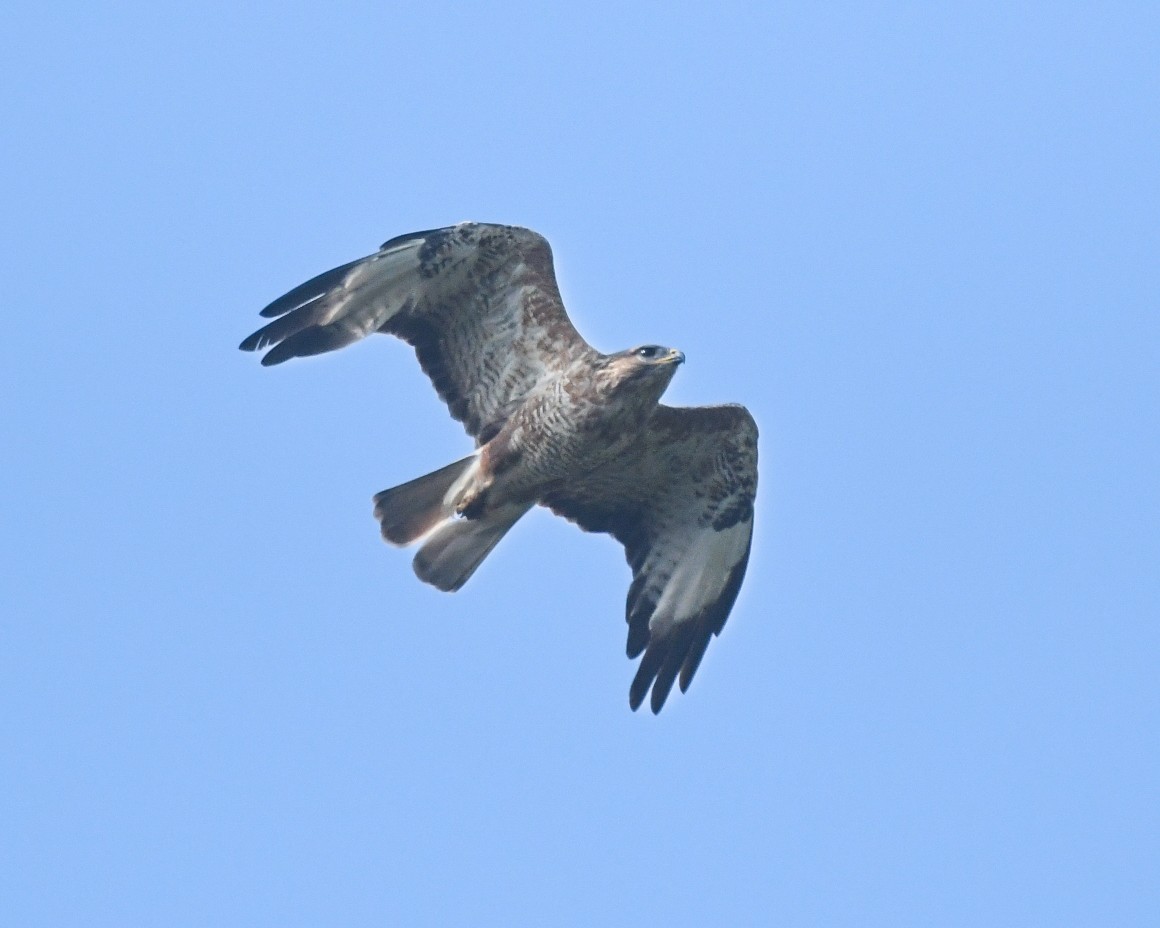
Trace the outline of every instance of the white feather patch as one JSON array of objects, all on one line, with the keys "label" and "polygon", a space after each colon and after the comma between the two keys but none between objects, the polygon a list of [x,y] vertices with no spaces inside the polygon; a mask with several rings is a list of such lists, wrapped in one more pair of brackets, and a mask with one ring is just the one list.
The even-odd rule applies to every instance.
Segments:
[{"label": "white feather patch", "polygon": [[363,337],[378,329],[405,306],[417,291],[421,281],[415,256],[421,241],[406,243],[375,255],[353,269],[342,284],[342,299],[337,299],[325,322],[330,322],[341,318],[348,329]]},{"label": "white feather patch", "polygon": [[746,554],[753,522],[747,519],[721,531],[705,528],[699,529],[689,549],[676,565],[665,586],[649,623],[650,633],[664,637],[675,624],[692,619],[722,595],[731,572]]}]

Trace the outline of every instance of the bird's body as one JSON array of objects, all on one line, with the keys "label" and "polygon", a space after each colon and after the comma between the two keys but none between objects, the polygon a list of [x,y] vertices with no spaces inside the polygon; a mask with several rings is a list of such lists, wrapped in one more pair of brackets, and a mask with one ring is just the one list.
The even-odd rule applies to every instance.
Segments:
[{"label": "bird's body", "polygon": [[322,274],[269,305],[262,313],[277,319],[241,343],[246,351],[271,346],[263,365],[335,349],[376,331],[394,333],[415,346],[420,362],[454,415],[477,441],[471,456],[374,497],[384,538],[395,544],[422,543],[413,565],[420,578],[444,590],[459,589],[513,524],[535,504],[544,505],[590,531],[608,532],[623,543],[635,576],[628,595],[629,657],[645,653],[629,696],[635,710],[651,686],[653,711],[659,711],[679,671],[682,690],[687,687],[712,635],[719,633],[737,594],[748,558],[756,480],[756,426],[741,406],[673,408],[659,402],[684,354],[652,344],[613,354],[598,353],[572,328],[559,297],[547,241],[527,229],[469,223],[390,240],[374,255]]},{"label": "bird's body", "polygon": [[[499,502],[539,502],[549,493],[587,475],[629,452],[641,435],[683,355],[675,351],[651,362],[635,362],[631,357],[603,357],[594,371],[592,366],[577,363],[546,382],[524,400],[494,437],[480,449],[480,473],[496,482],[489,492]],[[639,370],[649,376],[635,376]]]}]

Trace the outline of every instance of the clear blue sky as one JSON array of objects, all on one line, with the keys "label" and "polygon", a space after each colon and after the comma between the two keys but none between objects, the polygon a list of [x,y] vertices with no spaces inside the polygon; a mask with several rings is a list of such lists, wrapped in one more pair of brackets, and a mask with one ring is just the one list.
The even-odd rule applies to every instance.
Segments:
[{"label": "clear blue sky", "polygon": [[[0,32],[3,150],[0,528],[0,909],[11,926],[487,925],[1074,926],[1153,924],[1160,907],[1160,6],[1150,3],[638,4],[201,4],[183,12],[143,3],[17,4]],[[268,371],[235,349],[265,303],[313,274],[372,250],[386,237],[470,218],[530,225],[552,240],[565,299],[583,334],[606,351],[650,340],[683,348],[688,358],[668,396],[675,403],[745,402],[761,425],[761,481],[750,577],[688,695],[673,697],[660,717],[629,711],[622,607],[629,576],[618,545],[537,512],[520,524],[460,594],[442,595],[413,578],[408,554],[383,546],[369,511],[371,494],[453,460],[470,448],[403,345],[385,338]]]}]

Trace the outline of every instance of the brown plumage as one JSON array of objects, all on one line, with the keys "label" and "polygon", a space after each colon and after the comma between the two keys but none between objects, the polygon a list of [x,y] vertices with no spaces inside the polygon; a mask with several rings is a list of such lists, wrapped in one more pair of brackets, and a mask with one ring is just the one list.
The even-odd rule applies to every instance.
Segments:
[{"label": "brown plumage", "polygon": [[394,238],[374,254],[315,277],[267,306],[261,314],[275,320],[242,342],[242,350],[268,349],[263,365],[340,348],[376,331],[396,335],[414,346],[421,365],[452,414],[476,441],[476,452],[463,460],[375,496],[375,513],[387,541],[400,545],[422,542],[413,564],[418,577],[444,590],[459,589],[508,530],[533,505],[542,504],[588,531],[610,533],[623,544],[633,575],[626,606],[629,658],[642,658],[630,690],[630,705],[636,710],[651,687],[651,709],[658,713],[677,679],[686,690],[712,637],[720,632],[740,589],[749,554],[756,484],[757,430],[751,415],[741,406],[674,408],[658,403],[684,354],[652,345],[608,355],[593,350],[572,326],[560,299],[547,240],[525,228],[466,223],[457,226]]}]

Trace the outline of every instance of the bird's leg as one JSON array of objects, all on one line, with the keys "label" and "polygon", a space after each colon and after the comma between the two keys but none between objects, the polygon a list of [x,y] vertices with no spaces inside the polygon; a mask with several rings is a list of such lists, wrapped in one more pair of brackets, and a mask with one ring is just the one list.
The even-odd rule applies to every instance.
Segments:
[{"label": "bird's leg", "polygon": [[462,518],[475,519],[482,515],[486,507],[487,488],[474,488],[465,495],[456,506],[456,514]]},{"label": "bird's leg", "polygon": [[455,503],[454,510],[457,516],[469,519],[475,519],[482,515],[486,509],[487,495],[494,481],[494,476],[485,472],[486,460],[482,457],[476,472]]},{"label": "bird's leg", "polygon": [[[489,493],[498,478],[520,461],[521,453],[511,446],[510,438],[506,432],[502,432],[484,446],[480,454],[476,470],[470,482],[456,501],[455,510],[457,515],[467,519],[475,519],[481,517],[487,509]],[[511,502],[507,498],[507,493],[500,491],[501,503]]]}]

